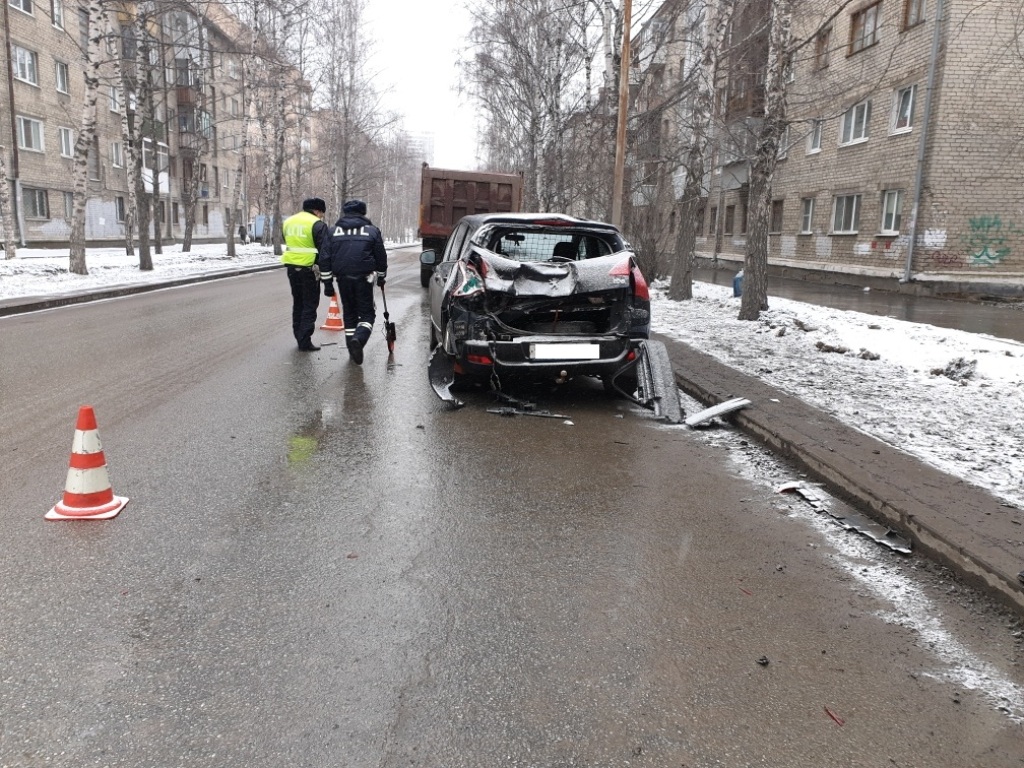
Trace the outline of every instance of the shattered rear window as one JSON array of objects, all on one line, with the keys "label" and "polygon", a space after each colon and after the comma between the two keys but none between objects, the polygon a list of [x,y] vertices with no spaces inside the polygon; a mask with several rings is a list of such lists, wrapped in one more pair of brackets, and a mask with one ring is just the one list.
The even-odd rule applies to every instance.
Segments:
[{"label": "shattered rear window", "polygon": [[537,262],[587,259],[611,254],[617,249],[604,238],[593,233],[567,232],[547,232],[502,230],[494,233],[488,243],[488,250],[510,259],[522,262]]}]

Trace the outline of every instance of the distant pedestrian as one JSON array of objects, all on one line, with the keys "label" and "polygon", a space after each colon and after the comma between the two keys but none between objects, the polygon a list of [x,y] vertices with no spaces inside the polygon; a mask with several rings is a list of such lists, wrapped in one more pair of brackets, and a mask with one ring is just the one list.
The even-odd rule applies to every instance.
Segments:
[{"label": "distant pedestrian", "polygon": [[303,351],[315,351],[321,348],[312,343],[319,301],[319,261],[330,232],[328,227],[322,220],[326,212],[326,203],[321,198],[310,198],[303,201],[303,210],[285,220],[282,226],[285,248],[281,261],[285,263],[292,296],[292,328],[299,349]]},{"label": "distant pedestrian", "polygon": [[247,230],[244,223],[239,225],[238,232],[239,241],[241,244],[245,244],[248,242],[247,237]]},{"label": "distant pedestrian", "polygon": [[351,360],[358,365],[363,362],[363,349],[370,337],[375,319],[373,292],[374,283],[382,288],[385,284],[388,258],[380,230],[366,217],[366,204],[359,200],[351,200],[343,204],[343,211],[320,254],[321,278],[326,296],[334,296],[333,278],[337,279],[346,336],[346,343]]}]

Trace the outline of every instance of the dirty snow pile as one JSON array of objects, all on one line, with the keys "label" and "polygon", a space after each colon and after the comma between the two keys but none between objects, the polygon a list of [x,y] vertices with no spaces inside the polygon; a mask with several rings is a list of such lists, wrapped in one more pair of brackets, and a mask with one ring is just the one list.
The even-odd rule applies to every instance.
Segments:
[{"label": "dirty snow pile", "polygon": [[653,330],[682,341],[747,374],[753,375],[815,406],[858,429],[907,452],[944,471],[991,491],[1024,510],[1024,344],[994,337],[769,297],[770,308],[755,322],[737,320],[739,301],[728,287],[695,282],[693,300],[678,302],[666,299],[666,284],[657,284],[652,294]]}]

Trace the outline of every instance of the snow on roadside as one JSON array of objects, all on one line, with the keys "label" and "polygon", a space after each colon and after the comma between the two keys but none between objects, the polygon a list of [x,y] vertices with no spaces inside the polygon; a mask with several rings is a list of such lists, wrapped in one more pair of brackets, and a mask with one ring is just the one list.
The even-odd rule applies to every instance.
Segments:
[{"label": "snow on roadside", "polygon": [[849,424],[942,470],[988,490],[1024,510],[1024,343],[771,297],[770,307],[757,322],[737,320],[738,302],[729,287],[695,282],[693,301],[676,302],[666,299],[664,283],[656,285],[652,295],[653,330],[682,341],[747,374],[755,375]]}]

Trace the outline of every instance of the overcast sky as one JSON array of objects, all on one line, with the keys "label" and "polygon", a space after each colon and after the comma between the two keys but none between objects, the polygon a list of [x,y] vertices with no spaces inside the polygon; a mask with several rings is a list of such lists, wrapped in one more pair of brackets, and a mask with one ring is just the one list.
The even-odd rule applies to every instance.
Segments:
[{"label": "overcast sky", "polygon": [[435,141],[434,166],[470,169],[474,167],[476,142],[474,108],[455,92],[458,80],[457,62],[469,30],[469,16],[461,0],[434,1],[422,0],[391,0],[368,3],[368,26],[375,40],[374,68],[379,74],[377,84],[381,91],[391,90],[385,101],[389,108],[404,114],[404,126],[410,133],[433,132]]}]

